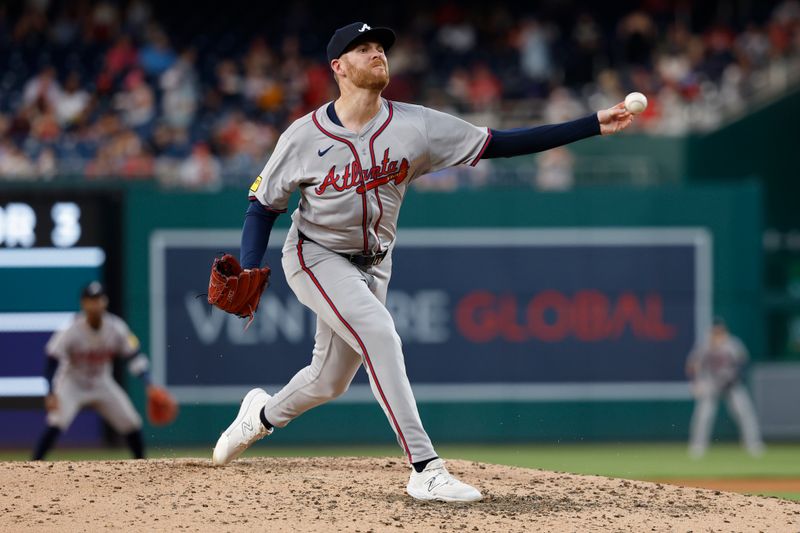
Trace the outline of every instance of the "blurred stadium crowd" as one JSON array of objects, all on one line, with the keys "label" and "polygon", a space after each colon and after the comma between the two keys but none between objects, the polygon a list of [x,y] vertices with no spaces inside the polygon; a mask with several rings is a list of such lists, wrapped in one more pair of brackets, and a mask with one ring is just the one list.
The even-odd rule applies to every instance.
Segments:
[{"label": "blurred stadium crowd", "polygon": [[[0,4],[0,180],[48,179],[68,175],[76,179],[155,179],[165,185],[212,189],[228,181],[247,181],[260,170],[281,131],[294,120],[337,95],[324,55],[324,46],[334,28],[351,20],[336,21],[323,16],[332,9],[294,1],[284,25],[272,21],[267,32],[236,24],[247,19],[248,4],[240,3],[224,14],[232,27],[211,18],[193,32],[181,15],[188,5],[180,2],[33,0]],[[411,2],[361,17],[376,25],[389,25],[399,32],[399,40],[389,55],[392,78],[386,97],[419,103],[454,113],[475,123],[499,128],[565,120],[619,102],[630,89],[647,93],[651,105],[637,123],[638,130],[669,136],[713,128],[754,102],[786,89],[800,69],[800,2],[708,2],[701,17],[692,1],[651,0],[598,7],[591,3],[545,2],[524,8],[500,3],[475,7],[469,2]],[[300,31],[306,23],[313,31]]]}]

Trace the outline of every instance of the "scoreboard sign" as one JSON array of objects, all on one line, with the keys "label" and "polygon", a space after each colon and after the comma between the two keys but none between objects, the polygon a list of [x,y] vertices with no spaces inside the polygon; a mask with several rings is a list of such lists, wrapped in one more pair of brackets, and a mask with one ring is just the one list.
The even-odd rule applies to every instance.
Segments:
[{"label": "scoreboard sign", "polygon": [[[393,257],[393,272],[387,304],[403,342],[407,371],[419,400],[499,400],[673,399],[690,397],[683,371],[685,360],[698,335],[709,326],[711,313],[711,238],[705,230],[696,228],[568,229],[509,229],[401,230]],[[258,384],[277,389],[310,361],[315,325],[315,316],[297,301],[285,281],[278,263],[284,235],[273,234],[267,256],[274,273],[253,325],[245,332],[244,321],[209,306],[204,300],[210,263],[219,250],[238,249],[239,231],[196,231],[157,231],[151,239],[151,331],[154,377],[186,401],[205,403],[238,401],[247,389]],[[372,394],[362,372],[342,401],[372,401]]]},{"label": "scoreboard sign", "polygon": [[97,195],[91,196],[79,196],[72,193],[63,195],[26,195],[11,201],[6,201],[6,195],[0,195],[0,248],[55,248],[59,249],[95,245],[102,243],[105,224],[104,212],[107,208]]}]

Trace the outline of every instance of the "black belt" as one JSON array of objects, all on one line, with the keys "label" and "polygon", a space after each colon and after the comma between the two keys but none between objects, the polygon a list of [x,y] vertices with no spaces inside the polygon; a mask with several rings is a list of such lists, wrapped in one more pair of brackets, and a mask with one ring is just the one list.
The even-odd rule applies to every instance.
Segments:
[{"label": "black belt", "polygon": [[[350,254],[337,252],[330,250],[334,253],[343,257],[353,264],[359,266],[364,267],[377,266],[382,262],[387,254],[388,250],[376,253],[364,254]],[[300,239],[322,246],[299,230],[298,231],[298,235]]]}]

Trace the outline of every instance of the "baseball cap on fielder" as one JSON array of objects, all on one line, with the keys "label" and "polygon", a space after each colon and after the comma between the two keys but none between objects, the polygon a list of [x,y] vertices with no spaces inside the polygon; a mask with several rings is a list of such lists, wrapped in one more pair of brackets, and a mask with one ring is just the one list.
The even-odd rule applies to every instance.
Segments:
[{"label": "baseball cap on fielder", "polygon": [[81,299],[88,298],[95,298],[105,296],[105,291],[103,285],[98,281],[93,281],[86,286],[85,286],[81,292]]},{"label": "baseball cap on fielder", "polygon": [[361,22],[355,22],[337,29],[331,38],[327,46],[327,54],[329,62],[340,57],[344,53],[351,47],[361,42],[368,40],[372,40],[379,43],[383,46],[385,52],[389,50],[394,43],[396,38],[394,31],[385,27],[372,28],[368,24]]}]

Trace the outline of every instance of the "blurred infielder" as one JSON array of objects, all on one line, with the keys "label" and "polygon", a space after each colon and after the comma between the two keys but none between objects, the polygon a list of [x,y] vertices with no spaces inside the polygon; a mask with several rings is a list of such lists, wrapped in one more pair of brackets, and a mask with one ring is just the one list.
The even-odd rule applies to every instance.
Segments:
[{"label": "blurred infielder", "polygon": [[720,397],[724,396],[730,413],[738,425],[744,445],[750,454],[757,456],[763,453],[764,446],[762,441],[754,408],[747,391],[741,381],[742,370],[749,358],[747,350],[740,339],[730,334],[723,319],[715,318],[710,334],[691,352],[686,365],[687,374],[693,379],[692,387],[696,400],[695,408],[691,419],[689,451],[691,456],[698,458],[704,455],[708,447]]},{"label": "blurred infielder", "polygon": [[[250,202],[242,232],[241,265],[230,255],[213,262],[208,301],[227,311],[252,318],[269,275],[269,267],[260,268],[274,219],[287,210],[290,194],[299,188],[301,195],[283,251],[282,264],[286,279],[299,300],[317,314],[317,331],[310,365],[300,370],[283,389],[271,396],[261,389],[252,389],[245,397],[235,420],[220,436],[213,453],[213,464],[226,465],[253,443],[307,411],[344,393],[362,363],[365,367],[373,390],[413,470],[406,490],[412,497],[425,500],[472,501],[482,498],[478,490],[450,476],[423,427],[405,370],[402,344],[385,304],[400,206],[410,184],[421,175],[454,165],[476,165],[481,158],[506,157],[537,152],[602,133],[613,133],[628,126],[633,118],[621,104],[568,123],[507,131],[476,127],[454,116],[420,106],[385,100],[380,95],[390,79],[386,52],[395,41],[394,31],[357,22],[338,29],[327,44],[328,59],[341,94],[338,99],[297,120],[282,134],[271,157],[250,188]],[[436,263],[435,251],[430,258],[432,269]]]},{"label": "blurred infielder", "polygon": [[152,395],[164,394],[149,384],[149,360],[139,349],[139,342],[122,319],[106,311],[109,302],[100,282],[92,282],[83,289],[80,300],[81,311],[66,329],[54,333],[45,348],[48,357],[45,374],[50,390],[44,401],[47,411],[47,426],[34,451],[33,460],[41,460],[54,445],[61,433],[67,430],[82,407],[92,407],[118,432],[124,436],[135,458],[144,458],[144,447],[141,428],[143,422],[124,390],[114,380],[112,374],[113,359],[118,356],[129,359],[128,368],[132,374],[140,376],[148,386],[148,403]]}]

